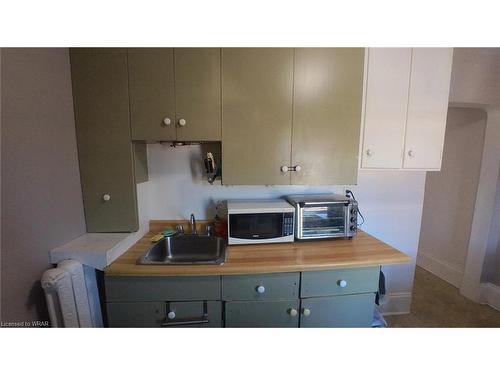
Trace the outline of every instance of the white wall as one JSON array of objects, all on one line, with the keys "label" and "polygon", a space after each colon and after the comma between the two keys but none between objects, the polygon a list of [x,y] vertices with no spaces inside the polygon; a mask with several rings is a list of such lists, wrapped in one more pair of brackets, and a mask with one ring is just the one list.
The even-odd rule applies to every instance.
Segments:
[{"label": "white wall", "polygon": [[417,264],[454,285],[460,287],[463,276],[474,210],[486,125],[486,112],[480,109],[464,108],[450,108],[448,112],[441,172],[428,172],[425,189],[425,198]]},{"label": "white wall", "polygon": [[[201,146],[188,146],[172,148],[168,145],[152,144],[148,146],[149,190],[149,212],[152,219],[187,219],[192,212],[199,219],[212,218],[214,214],[213,205],[219,200],[234,198],[257,198],[278,197],[286,194],[297,193],[335,192],[342,193],[346,186],[221,186],[218,181],[212,186],[205,181],[203,176]],[[366,220],[364,230],[411,256],[413,260],[412,264],[385,267],[388,291],[401,297],[402,302],[398,306],[389,308],[403,312],[409,310],[410,294],[412,290],[415,260],[417,252],[425,181],[425,172],[406,171],[360,171],[357,186],[348,187],[355,193]]]}]

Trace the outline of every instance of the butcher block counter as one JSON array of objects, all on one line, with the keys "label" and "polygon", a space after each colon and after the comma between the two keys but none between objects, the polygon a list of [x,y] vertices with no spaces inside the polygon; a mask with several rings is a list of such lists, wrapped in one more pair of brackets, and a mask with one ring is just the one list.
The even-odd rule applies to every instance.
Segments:
[{"label": "butcher block counter", "polygon": [[[159,232],[162,228],[174,226],[178,222],[166,221],[152,221],[150,225],[150,232],[143,237],[121,256],[105,269],[105,274],[109,276],[195,276],[251,274],[312,271],[345,268],[352,268],[377,266],[410,262],[410,257],[361,230],[353,239],[337,239],[274,244],[242,245],[228,246],[226,263],[219,265],[140,265],[136,264],[138,258],[142,255],[152,246],[151,237]],[[204,222],[199,222],[200,230],[204,227]]]}]

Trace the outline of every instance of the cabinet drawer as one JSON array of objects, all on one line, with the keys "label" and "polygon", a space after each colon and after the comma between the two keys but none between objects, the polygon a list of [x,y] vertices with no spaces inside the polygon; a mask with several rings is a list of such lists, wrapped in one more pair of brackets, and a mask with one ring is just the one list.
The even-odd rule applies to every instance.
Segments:
[{"label": "cabinet drawer", "polygon": [[174,301],[197,300],[220,300],[220,276],[194,277],[136,277],[114,276],[107,276],[105,280],[106,301],[111,302],[156,301]]},{"label": "cabinet drawer", "polygon": [[[222,315],[220,301],[190,301],[186,302],[115,302],[107,303],[107,309],[108,323],[109,327],[173,327],[221,327]],[[171,318],[167,318],[169,313],[176,314]]]},{"label": "cabinet drawer", "polygon": [[[374,292],[362,294],[328,297],[322,297],[302,299],[301,304],[300,327],[310,328],[323,327],[371,327],[373,319],[375,296]],[[307,315],[303,314],[307,309]]]},{"label": "cabinet drawer", "polygon": [[225,303],[225,327],[298,327],[299,319],[299,300],[284,300],[280,301],[234,301]]},{"label": "cabinet drawer", "polygon": [[379,267],[369,267],[371,268],[348,269],[329,270],[325,271],[302,272],[301,289],[300,294],[302,298],[319,296],[342,295],[371,292],[375,292],[378,290],[379,274]]},{"label": "cabinet drawer", "polygon": [[299,273],[283,273],[279,274],[246,275],[238,276],[222,276],[222,300],[255,300],[278,299],[293,299],[298,298],[299,286]]}]

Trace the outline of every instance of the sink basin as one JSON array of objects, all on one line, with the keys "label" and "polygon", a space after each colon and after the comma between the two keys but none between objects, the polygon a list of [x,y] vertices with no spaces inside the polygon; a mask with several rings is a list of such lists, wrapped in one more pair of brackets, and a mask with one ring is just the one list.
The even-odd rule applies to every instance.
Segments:
[{"label": "sink basin", "polygon": [[171,265],[194,264],[221,264],[225,262],[226,256],[226,243],[222,238],[214,236],[200,235],[179,235],[177,236],[167,237],[153,245],[145,254],[138,259],[137,263],[143,265]]}]

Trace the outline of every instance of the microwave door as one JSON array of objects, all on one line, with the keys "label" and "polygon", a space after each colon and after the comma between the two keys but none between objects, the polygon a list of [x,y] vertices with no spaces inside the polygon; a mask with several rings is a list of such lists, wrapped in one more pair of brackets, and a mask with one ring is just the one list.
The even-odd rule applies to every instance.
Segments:
[{"label": "microwave door", "polygon": [[301,224],[302,222],[302,238],[342,237],[345,236],[346,222],[346,207],[344,203],[340,203],[334,204],[314,206],[309,205],[305,206],[301,209],[302,213]]},{"label": "microwave door", "polygon": [[230,233],[230,237],[234,238],[254,240],[279,238],[283,236],[283,213],[258,213],[254,214],[251,213],[247,214],[233,214],[229,215],[230,223],[229,222]]}]

